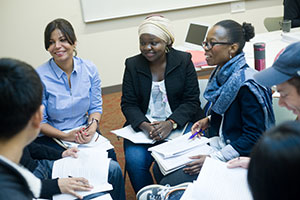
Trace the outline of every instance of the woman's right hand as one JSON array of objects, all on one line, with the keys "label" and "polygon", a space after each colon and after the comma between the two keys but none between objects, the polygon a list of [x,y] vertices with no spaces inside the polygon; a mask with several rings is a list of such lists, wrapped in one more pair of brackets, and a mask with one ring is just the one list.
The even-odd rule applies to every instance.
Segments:
[{"label": "woman's right hand", "polygon": [[150,133],[154,131],[155,129],[155,127],[151,124],[153,123],[145,122],[145,121],[141,123],[139,127],[143,132],[147,133],[150,138],[151,138],[151,137]]},{"label": "woman's right hand", "polygon": [[75,129],[77,130],[73,130],[69,132],[66,134],[64,132],[64,137],[62,139],[66,141],[75,142],[76,142],[76,136],[79,134],[80,130],[80,129]]},{"label": "woman's right hand", "polygon": [[207,117],[205,118],[204,118],[194,123],[191,129],[191,133],[193,134],[200,131],[201,130],[203,131],[207,129],[209,125],[209,118]]},{"label": "woman's right hand", "polygon": [[227,167],[230,168],[235,168],[239,167],[243,168],[248,169],[248,168],[250,161],[250,157],[239,157],[235,158],[227,162]]}]

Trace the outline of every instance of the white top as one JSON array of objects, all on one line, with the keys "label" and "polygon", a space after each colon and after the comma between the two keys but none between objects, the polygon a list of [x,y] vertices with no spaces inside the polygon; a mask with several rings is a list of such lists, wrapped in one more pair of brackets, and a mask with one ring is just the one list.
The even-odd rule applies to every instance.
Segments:
[{"label": "white top", "polygon": [[149,105],[146,115],[147,118],[151,121],[153,121],[151,119],[155,120],[156,121],[163,121],[167,119],[167,117],[171,115],[172,113],[168,100],[166,91],[165,84],[164,80],[157,82],[152,81],[152,87],[150,96]]}]

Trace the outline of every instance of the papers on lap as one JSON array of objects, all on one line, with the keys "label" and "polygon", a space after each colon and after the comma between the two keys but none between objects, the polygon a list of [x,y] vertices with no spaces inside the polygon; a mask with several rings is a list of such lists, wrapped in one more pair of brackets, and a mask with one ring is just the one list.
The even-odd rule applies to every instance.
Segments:
[{"label": "papers on lap", "polygon": [[[94,193],[112,190],[112,186],[108,182],[108,171],[109,167],[110,159],[107,158],[108,154],[107,152],[102,150],[91,148],[80,148],[80,151],[78,153],[78,158],[66,157],[58,160],[54,162],[52,174],[52,178],[66,178],[70,176],[75,177],[82,177],[86,178],[93,187],[92,191],[77,191],[77,193],[83,196]],[[67,194],[54,195],[53,198],[55,200],[63,200],[74,199],[74,196]]]},{"label": "papers on lap", "polygon": [[[74,177],[82,177],[86,178],[93,187],[92,191],[75,191],[80,195],[84,196],[98,192],[100,192],[112,190],[112,186],[108,182],[108,175],[110,159],[108,158],[108,154],[107,150],[113,148],[109,141],[104,137],[95,133],[92,139],[89,143],[85,144],[80,144],[73,142],[65,141],[61,141],[65,147],[77,147],[79,150],[78,154],[78,158],[66,157],[58,160],[54,162],[52,173],[52,178],[68,178],[69,176]],[[68,200],[74,199],[74,196],[67,194],[62,194],[53,196],[53,200]],[[103,196],[102,199],[111,199],[110,196]],[[67,134],[74,129],[63,131]],[[81,127],[75,128],[75,129],[79,129]]]},{"label": "papers on lap", "polygon": [[180,200],[196,200],[200,199],[205,200],[220,200],[218,199],[227,200],[251,200],[253,199],[247,183],[247,170],[242,168],[237,168],[231,169],[227,168],[227,163],[207,157],[196,181],[189,185]]},{"label": "papers on lap", "polygon": [[213,149],[208,145],[209,139],[205,137],[201,137],[201,139],[197,138],[188,140],[191,134],[187,133],[187,134],[183,135],[165,143],[149,148],[148,150],[153,152],[150,154],[153,156],[157,163],[163,175],[166,175],[182,167],[187,163],[194,161],[188,157],[198,155],[206,155],[212,153]]},{"label": "papers on lap", "polygon": [[[150,139],[147,134],[141,131],[138,132],[134,131],[130,124],[127,126],[120,129],[110,131],[118,136],[119,136],[127,139],[134,143],[139,144],[153,144],[157,141]],[[177,129],[171,132],[169,136],[166,140],[170,140],[179,136],[182,135],[185,129],[184,127],[183,129],[177,130]]]}]

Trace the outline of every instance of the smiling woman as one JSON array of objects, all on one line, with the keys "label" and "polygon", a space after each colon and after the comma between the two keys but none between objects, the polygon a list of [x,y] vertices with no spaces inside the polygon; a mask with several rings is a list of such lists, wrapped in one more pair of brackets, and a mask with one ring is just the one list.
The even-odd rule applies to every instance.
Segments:
[{"label": "smiling woman", "polygon": [[[43,100],[42,102],[45,107],[41,127],[42,136],[37,138],[35,142],[50,146],[59,149],[64,149],[59,144],[55,142],[61,140],[75,142],[79,144],[85,144],[90,142],[96,133],[102,113],[101,81],[96,66],[90,61],[77,57],[75,48],[77,42],[74,30],[71,24],[66,19],[55,19],[48,24],[45,29],[44,38],[45,49],[49,52],[52,57],[46,62],[36,69],[42,81],[44,87],[43,94]],[[124,183],[121,170],[119,165],[116,161],[116,157],[113,149],[110,149],[108,156],[114,160],[110,161],[108,177],[108,182],[113,185],[113,190],[109,192],[114,199],[125,199]],[[88,128],[83,129],[79,127],[88,125]],[[64,131],[70,131],[66,135]],[[49,170],[52,172],[52,168]]]},{"label": "smiling woman", "polygon": [[[121,108],[126,120],[125,125],[131,125],[135,131],[142,131],[151,138],[156,141],[155,145],[163,141],[170,134],[173,129],[183,128],[185,124],[192,122],[203,117],[203,113],[200,107],[199,94],[199,88],[196,73],[191,59],[191,55],[185,52],[178,51],[172,48],[174,40],[170,21],[162,16],[151,16],[146,18],[139,27],[140,54],[127,59],[125,63],[126,66],[123,81]],[[153,145],[135,144],[128,140],[124,139],[124,147],[126,166],[131,182],[136,193],[143,187],[153,183],[152,177],[149,171],[153,159],[150,153],[147,149]]]}]

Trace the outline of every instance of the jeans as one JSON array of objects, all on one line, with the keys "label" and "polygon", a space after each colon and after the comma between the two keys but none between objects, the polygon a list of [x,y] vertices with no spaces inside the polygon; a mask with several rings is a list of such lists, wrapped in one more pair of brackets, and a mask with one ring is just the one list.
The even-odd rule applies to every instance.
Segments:
[{"label": "jeans", "polygon": [[156,162],[155,163],[153,167],[153,172],[155,179],[160,185],[164,185],[169,184],[170,186],[174,186],[185,182],[192,182],[197,179],[198,175],[199,174],[194,175],[190,175],[183,172],[183,168],[181,168],[165,176],[161,173],[159,168]]},{"label": "jeans", "polygon": [[154,159],[153,158],[148,150],[148,148],[149,148],[155,145],[153,144],[135,144],[130,141],[126,139],[124,139],[124,144],[125,162],[126,160],[125,166],[129,176],[132,185],[135,192],[136,193],[143,187],[148,185],[153,184],[153,180],[150,171],[149,171]]}]

